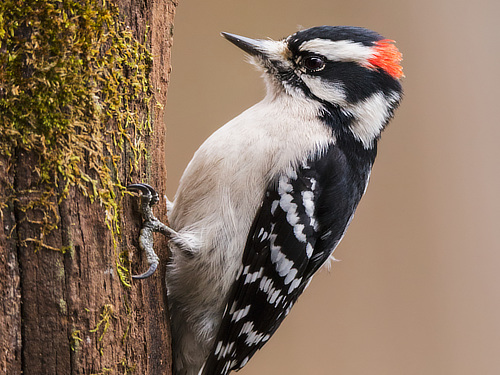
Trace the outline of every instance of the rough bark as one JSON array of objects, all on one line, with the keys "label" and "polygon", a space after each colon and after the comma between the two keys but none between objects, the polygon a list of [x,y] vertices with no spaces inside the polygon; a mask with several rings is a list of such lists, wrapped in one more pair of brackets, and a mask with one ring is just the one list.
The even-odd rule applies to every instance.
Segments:
[{"label": "rough bark", "polygon": [[[36,249],[34,243],[19,244],[18,238],[31,238],[37,235],[28,221],[24,220],[25,214],[14,201],[1,210],[0,245],[0,374],[11,374],[165,374],[171,374],[170,341],[164,280],[166,251],[166,240],[157,236],[156,245],[162,266],[152,278],[141,281],[132,281],[131,289],[124,287],[117,274],[116,259],[121,252],[128,251],[133,275],[140,273],[148,267],[138,247],[138,237],[141,221],[135,197],[125,195],[121,202],[121,231],[116,248],[105,222],[105,213],[98,203],[93,203],[76,190],[71,189],[68,198],[56,203],[61,222],[44,240],[44,244],[57,249],[67,247],[69,251],[63,252],[46,249]],[[148,41],[154,58],[150,79],[154,90],[154,104],[153,134],[145,140],[148,156],[136,172],[130,173],[126,148],[122,153],[118,170],[122,183],[148,182],[160,191],[165,191],[165,170],[163,109],[169,80],[173,22],[176,0],[118,0],[118,5],[126,23],[136,36],[144,36],[149,25]],[[6,163],[0,163],[0,187],[13,186],[19,192],[30,186],[36,172],[36,159],[30,151],[20,151],[16,163],[7,170]],[[158,217],[166,217],[165,205],[161,201],[155,210]]]}]

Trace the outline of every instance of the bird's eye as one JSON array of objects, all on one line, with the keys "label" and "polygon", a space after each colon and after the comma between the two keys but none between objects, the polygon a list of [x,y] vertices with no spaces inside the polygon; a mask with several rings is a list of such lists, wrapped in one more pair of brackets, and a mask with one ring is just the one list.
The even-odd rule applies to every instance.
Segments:
[{"label": "bird's eye", "polygon": [[302,64],[307,70],[312,71],[317,71],[322,70],[325,66],[325,62],[323,58],[316,56],[310,56],[303,59]]}]

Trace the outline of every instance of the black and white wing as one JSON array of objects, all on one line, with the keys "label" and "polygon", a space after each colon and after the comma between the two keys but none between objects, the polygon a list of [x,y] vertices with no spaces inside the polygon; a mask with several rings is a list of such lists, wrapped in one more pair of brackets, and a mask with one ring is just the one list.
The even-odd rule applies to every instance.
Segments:
[{"label": "black and white wing", "polygon": [[[213,349],[203,368],[203,375],[225,375],[244,366],[248,361],[272,336],[310,281],[313,275],[329,257],[341,238],[363,193],[371,164],[363,168],[354,168],[342,151],[333,145],[324,155],[280,176],[269,186],[249,233],[242,261],[242,268],[234,284]],[[367,175],[360,180],[359,173]],[[365,181],[361,185],[355,181]]]}]

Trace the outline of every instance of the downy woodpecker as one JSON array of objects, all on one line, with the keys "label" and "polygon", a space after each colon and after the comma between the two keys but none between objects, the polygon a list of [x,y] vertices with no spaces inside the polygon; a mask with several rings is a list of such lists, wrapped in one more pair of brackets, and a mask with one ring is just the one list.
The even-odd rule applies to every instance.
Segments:
[{"label": "downy woodpecker", "polygon": [[167,202],[169,226],[162,225],[151,213],[151,206],[159,200],[153,189],[146,184],[133,184],[128,189],[141,191],[145,221],[140,240],[152,268],[140,278],[152,273],[159,261],[153,251],[152,232],[159,231],[169,236],[171,255],[166,276],[171,317],[174,358],[174,375],[223,375],[242,368],[269,339],[284,319],[317,270],[326,262],[340,241],[366,188],[377,150],[377,141],[402,97],[400,54],[392,41],[364,28],[320,26],[300,31],[282,40],[257,40],[226,33],[221,35],[250,55],[252,63],[262,70],[267,89],[264,99],[216,131],[196,152],[183,175],[173,203]]}]

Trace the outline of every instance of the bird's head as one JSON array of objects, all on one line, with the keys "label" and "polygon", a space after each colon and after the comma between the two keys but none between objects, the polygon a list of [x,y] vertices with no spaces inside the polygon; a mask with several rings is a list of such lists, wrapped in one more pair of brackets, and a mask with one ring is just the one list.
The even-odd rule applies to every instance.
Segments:
[{"label": "bird's head", "polygon": [[249,54],[255,64],[264,70],[269,92],[273,94],[279,93],[320,102],[322,110],[320,115],[333,127],[337,134],[346,133],[362,144],[365,149],[372,148],[398,105],[402,95],[400,80],[403,76],[400,53],[393,42],[370,30],[358,27],[340,26],[320,26],[300,31],[279,41],[259,39],[252,39],[228,33],[221,33],[225,38]]}]

